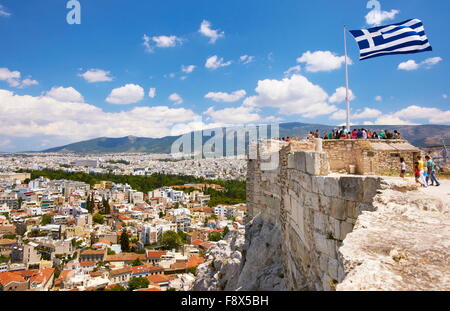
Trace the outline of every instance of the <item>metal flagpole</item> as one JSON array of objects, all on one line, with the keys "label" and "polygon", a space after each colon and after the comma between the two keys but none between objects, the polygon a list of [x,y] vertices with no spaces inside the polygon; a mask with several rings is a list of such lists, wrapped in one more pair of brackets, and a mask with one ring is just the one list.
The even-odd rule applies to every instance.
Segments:
[{"label": "metal flagpole", "polygon": [[347,26],[344,26],[344,37],[345,57],[345,64],[346,84],[346,103],[347,107],[346,116],[346,123],[347,131],[350,132],[350,110],[349,91],[349,87],[348,70],[347,51],[347,41],[346,37],[347,31]]}]

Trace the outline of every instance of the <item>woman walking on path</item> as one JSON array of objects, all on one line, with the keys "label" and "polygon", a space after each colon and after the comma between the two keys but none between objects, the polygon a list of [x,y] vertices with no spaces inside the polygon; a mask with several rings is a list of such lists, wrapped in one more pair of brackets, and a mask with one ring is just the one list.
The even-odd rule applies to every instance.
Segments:
[{"label": "woman walking on path", "polygon": [[405,158],[400,158],[401,166],[401,170],[400,177],[403,178],[405,177],[406,169],[406,163],[404,159]]}]

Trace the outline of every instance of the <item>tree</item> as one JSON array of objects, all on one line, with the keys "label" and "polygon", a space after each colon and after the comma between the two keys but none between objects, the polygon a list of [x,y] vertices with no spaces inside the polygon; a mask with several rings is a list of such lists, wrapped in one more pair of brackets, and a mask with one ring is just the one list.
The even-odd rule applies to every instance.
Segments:
[{"label": "tree", "polygon": [[95,223],[102,224],[104,223],[104,217],[100,214],[98,213],[93,216],[93,220]]},{"label": "tree", "polygon": [[222,234],[219,232],[213,232],[209,234],[208,240],[210,241],[217,242],[221,240],[222,240]]},{"label": "tree", "polygon": [[178,231],[177,234],[179,235],[180,239],[183,244],[187,243],[187,235],[186,233],[182,231]]},{"label": "tree", "polygon": [[42,215],[41,220],[41,225],[45,225],[44,226],[51,223],[52,219],[51,215],[47,214],[43,214],[45,215]]},{"label": "tree", "polygon": [[103,198],[102,201],[103,209],[103,213],[106,214],[110,214],[110,208],[109,201],[107,199]]},{"label": "tree", "polygon": [[133,291],[134,290],[144,288],[148,288],[150,282],[149,281],[149,280],[143,277],[133,277],[128,283],[129,290]]},{"label": "tree", "polygon": [[142,261],[138,258],[136,259],[132,262],[132,266],[140,266],[142,265]]},{"label": "tree", "polygon": [[130,248],[130,244],[128,235],[126,231],[124,229],[120,237],[120,243],[122,252],[128,252]]},{"label": "tree", "polygon": [[172,249],[178,249],[182,244],[181,238],[180,237],[176,232],[172,231],[166,231],[162,234],[161,243],[162,247],[169,250]]},{"label": "tree", "polygon": [[225,237],[230,231],[228,227],[229,226],[225,226],[223,233],[223,237]]}]

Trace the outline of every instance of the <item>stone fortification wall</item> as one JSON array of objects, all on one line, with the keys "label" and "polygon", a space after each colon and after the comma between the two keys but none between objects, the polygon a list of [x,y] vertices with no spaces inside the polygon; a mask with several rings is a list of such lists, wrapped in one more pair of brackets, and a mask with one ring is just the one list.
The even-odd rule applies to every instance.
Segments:
[{"label": "stone fortification wall", "polygon": [[247,199],[251,217],[260,216],[264,221],[272,223],[280,229],[282,237],[281,253],[273,256],[281,255],[288,289],[297,290],[307,289],[312,290],[332,290],[336,284],[344,279],[343,265],[338,256],[338,249],[348,233],[352,231],[358,215],[364,210],[371,210],[373,198],[381,182],[380,178],[359,176],[335,176],[329,174],[329,167],[328,154],[324,152],[304,151],[292,152],[292,148],[284,147],[280,153],[280,164],[277,169],[270,171],[260,170],[261,160],[248,160]]}]

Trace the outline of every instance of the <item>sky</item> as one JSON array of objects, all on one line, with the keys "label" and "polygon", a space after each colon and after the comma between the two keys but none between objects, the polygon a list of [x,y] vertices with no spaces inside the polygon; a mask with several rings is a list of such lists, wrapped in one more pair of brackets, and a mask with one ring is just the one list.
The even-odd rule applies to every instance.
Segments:
[{"label": "sky", "polygon": [[400,22],[413,18],[422,19],[433,51],[406,55],[393,55],[360,61],[357,42],[347,33],[351,100],[351,123],[356,124],[450,124],[449,98],[450,86],[448,82],[450,47],[448,38],[450,2],[417,0],[378,1],[346,0],[339,1],[321,0],[310,1],[298,0],[176,0],[154,1],[80,0],[80,24],[69,23],[75,16],[68,0],[0,0],[0,152],[40,150],[97,137],[122,137],[126,136],[159,137],[181,134],[188,131],[227,125],[283,122],[296,122],[340,125],[345,122],[344,24],[353,30]]}]

